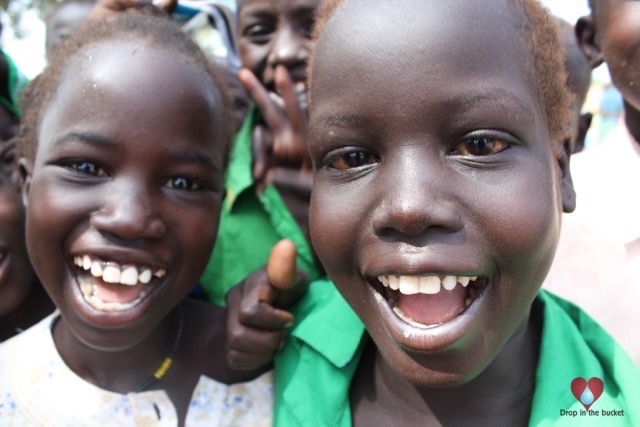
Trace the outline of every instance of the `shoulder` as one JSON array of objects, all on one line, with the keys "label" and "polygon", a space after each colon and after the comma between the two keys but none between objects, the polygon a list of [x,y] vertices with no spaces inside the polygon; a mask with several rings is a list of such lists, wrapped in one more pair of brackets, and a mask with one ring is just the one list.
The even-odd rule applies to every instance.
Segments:
[{"label": "shoulder", "polygon": [[579,409],[583,407],[572,393],[571,383],[576,379],[583,378],[587,380],[595,378],[604,384],[604,388],[597,404],[600,409],[624,411],[625,419],[611,420],[620,423],[615,425],[640,425],[640,408],[636,405],[640,398],[640,371],[616,341],[587,314],[577,306],[570,302],[545,291],[541,291],[534,305],[532,313],[534,321],[538,320],[542,331],[539,361],[536,377],[536,388],[532,410],[532,421],[556,417],[561,409]]}]

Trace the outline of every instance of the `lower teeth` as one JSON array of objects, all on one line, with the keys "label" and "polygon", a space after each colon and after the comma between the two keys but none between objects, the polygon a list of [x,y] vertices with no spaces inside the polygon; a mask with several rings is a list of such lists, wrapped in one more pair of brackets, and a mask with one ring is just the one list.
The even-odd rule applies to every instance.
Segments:
[{"label": "lower teeth", "polygon": [[146,294],[146,291],[142,291],[139,297],[134,300],[127,303],[111,302],[105,302],[98,296],[94,294],[93,285],[90,280],[83,277],[78,278],[81,292],[86,302],[94,308],[101,311],[106,311],[110,312],[127,310],[140,302]]},{"label": "lower teeth", "polygon": [[403,320],[411,325],[419,328],[426,329],[432,328],[440,325],[441,324],[436,324],[428,325],[422,324],[415,321],[406,315],[399,307],[395,306],[394,308],[393,306],[393,311]]}]

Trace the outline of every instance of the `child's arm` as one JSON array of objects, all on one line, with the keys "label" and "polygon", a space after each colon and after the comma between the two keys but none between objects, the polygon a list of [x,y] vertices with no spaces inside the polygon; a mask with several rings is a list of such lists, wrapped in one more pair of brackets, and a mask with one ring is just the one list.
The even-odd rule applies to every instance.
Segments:
[{"label": "child's arm", "polygon": [[226,297],[227,309],[227,344],[228,348],[227,357],[230,367],[239,370],[252,370],[260,368],[271,363],[276,352],[281,348],[286,330],[293,322],[293,316],[281,308],[286,308],[298,300],[307,290],[309,283],[309,277],[303,270],[296,268],[296,248],[292,241],[281,240],[272,250],[267,266],[254,272],[241,283],[230,290]]}]

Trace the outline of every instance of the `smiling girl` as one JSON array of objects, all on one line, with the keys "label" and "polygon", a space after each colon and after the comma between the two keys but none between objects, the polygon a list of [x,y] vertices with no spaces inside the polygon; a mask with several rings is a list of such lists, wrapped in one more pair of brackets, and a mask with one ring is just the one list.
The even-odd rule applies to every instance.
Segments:
[{"label": "smiling girl", "polygon": [[59,311],[0,347],[0,419],[13,425],[269,425],[272,407],[270,374],[231,371],[225,362],[225,311],[184,298],[195,285],[206,264],[216,238],[218,217],[223,193],[222,175],[228,138],[225,85],[196,46],[169,21],[149,16],[128,15],[86,27],[57,53],[48,69],[30,86],[25,97],[25,113],[21,136],[21,173],[24,180],[23,199],[27,208],[26,225],[27,247],[36,272]]}]

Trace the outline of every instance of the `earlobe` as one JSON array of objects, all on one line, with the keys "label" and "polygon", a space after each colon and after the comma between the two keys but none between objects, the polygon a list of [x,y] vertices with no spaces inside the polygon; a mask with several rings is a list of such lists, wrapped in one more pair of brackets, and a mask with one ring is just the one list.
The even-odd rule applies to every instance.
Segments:
[{"label": "earlobe", "polygon": [[19,160],[18,170],[19,168],[20,184],[23,204],[26,208],[28,204],[28,196],[30,189],[30,185],[32,172],[32,168],[31,161],[24,157]]},{"label": "earlobe", "polygon": [[580,18],[575,25],[575,31],[578,43],[593,69],[597,67],[603,63],[603,57],[602,52],[596,37],[597,31],[596,25],[592,15],[588,15]]},{"label": "earlobe", "polygon": [[558,160],[562,175],[561,188],[563,211],[566,213],[570,213],[574,211],[576,207],[576,195],[572,180],[570,169],[570,157],[572,149],[570,138],[563,143],[563,154]]}]

